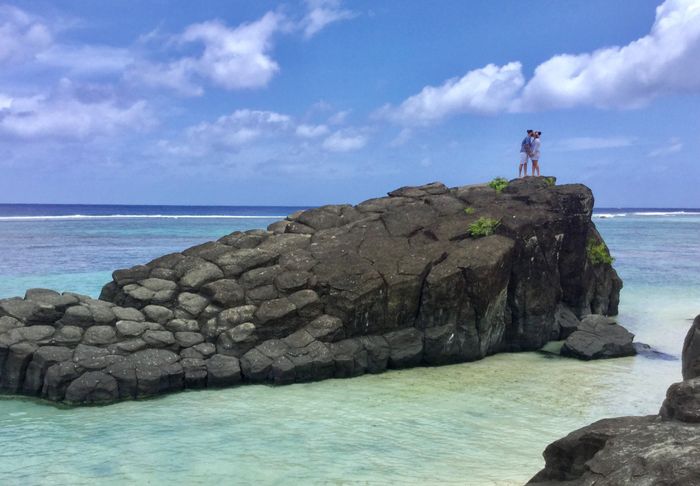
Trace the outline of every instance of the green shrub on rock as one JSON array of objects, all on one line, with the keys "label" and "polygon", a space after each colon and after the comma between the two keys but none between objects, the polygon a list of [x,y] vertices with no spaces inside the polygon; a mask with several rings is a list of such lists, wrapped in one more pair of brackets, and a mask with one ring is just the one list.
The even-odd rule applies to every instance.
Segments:
[{"label": "green shrub on rock", "polygon": [[499,225],[501,221],[490,218],[480,217],[477,221],[469,225],[468,229],[471,236],[478,237],[488,236],[494,234],[495,230]]},{"label": "green shrub on rock", "polygon": [[546,177],[545,180],[547,184],[547,185],[551,187],[556,185],[556,179],[557,178],[549,176],[551,177]]},{"label": "green shrub on rock", "polygon": [[464,211],[467,215],[471,215],[475,213],[476,212],[475,208],[471,207],[468,207],[464,209]]},{"label": "green shrub on rock", "polygon": [[497,177],[488,183],[488,186],[492,188],[498,193],[500,193],[504,188],[508,186],[509,182],[507,179],[501,177]]},{"label": "green shrub on rock", "polygon": [[597,243],[592,239],[588,241],[587,250],[587,255],[590,262],[595,265],[600,264],[611,264],[614,262],[614,258],[610,255],[604,243],[603,242]]}]

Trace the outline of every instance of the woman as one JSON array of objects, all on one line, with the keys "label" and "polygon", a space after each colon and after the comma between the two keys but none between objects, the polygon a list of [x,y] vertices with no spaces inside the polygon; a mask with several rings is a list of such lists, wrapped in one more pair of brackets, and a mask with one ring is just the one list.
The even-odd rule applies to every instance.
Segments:
[{"label": "woman", "polygon": [[530,157],[532,162],[532,175],[535,176],[535,175],[539,176],[540,174],[539,163],[541,142],[540,141],[541,131],[536,131],[538,132],[533,132],[533,139],[531,145],[531,153]]}]

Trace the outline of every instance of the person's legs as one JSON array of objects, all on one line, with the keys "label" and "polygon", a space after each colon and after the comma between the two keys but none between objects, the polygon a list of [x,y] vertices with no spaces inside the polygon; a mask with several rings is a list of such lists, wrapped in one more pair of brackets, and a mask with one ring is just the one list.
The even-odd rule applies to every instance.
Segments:
[{"label": "person's legs", "polygon": [[540,174],[539,166],[538,164],[539,160],[537,159],[533,159],[532,162],[532,175],[535,176],[535,175],[539,176]]}]

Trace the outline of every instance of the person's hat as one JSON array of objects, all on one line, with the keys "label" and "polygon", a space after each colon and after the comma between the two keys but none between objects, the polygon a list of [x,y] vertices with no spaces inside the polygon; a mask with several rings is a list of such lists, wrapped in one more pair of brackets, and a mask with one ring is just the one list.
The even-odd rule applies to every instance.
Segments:
[{"label": "person's hat", "polygon": [[527,129],[526,132],[529,133],[533,132],[533,130],[531,129]]}]

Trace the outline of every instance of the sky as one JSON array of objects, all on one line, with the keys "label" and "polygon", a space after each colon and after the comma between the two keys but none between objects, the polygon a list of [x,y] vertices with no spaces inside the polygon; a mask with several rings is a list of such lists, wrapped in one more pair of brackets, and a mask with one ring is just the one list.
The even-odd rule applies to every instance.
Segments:
[{"label": "sky", "polygon": [[455,186],[517,176],[520,143],[528,127],[542,131],[541,173],[556,176],[560,183],[584,183],[593,189],[598,207],[700,207],[700,0],[637,0],[633,2],[532,0],[434,1],[381,0],[218,1],[174,2],[163,0],[30,0],[6,4],[0,1],[0,203],[30,203],[262,205],[312,205],[359,202],[402,186],[438,181]]}]

